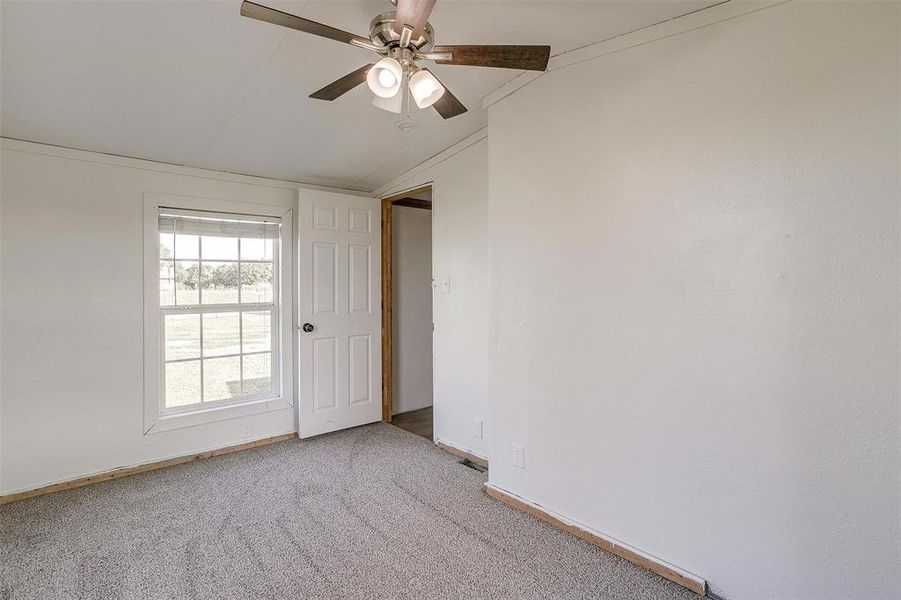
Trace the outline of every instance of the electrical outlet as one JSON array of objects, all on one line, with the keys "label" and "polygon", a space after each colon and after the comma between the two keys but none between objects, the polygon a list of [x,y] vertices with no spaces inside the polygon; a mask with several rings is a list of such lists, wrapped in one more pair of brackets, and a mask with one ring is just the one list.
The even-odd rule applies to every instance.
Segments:
[{"label": "electrical outlet", "polygon": [[449,277],[445,276],[433,280],[433,286],[437,291],[441,293],[448,294],[450,285]]},{"label": "electrical outlet", "polygon": [[483,423],[482,419],[475,419],[473,423],[473,437],[477,439],[483,439]]},{"label": "electrical outlet", "polygon": [[525,469],[524,458],[524,447],[522,444],[518,444],[514,443],[512,446],[512,462],[513,466],[521,469]]},{"label": "electrical outlet", "polygon": [[242,438],[250,438],[252,435],[252,431],[251,424],[247,423],[246,423],[242,425],[241,432]]}]

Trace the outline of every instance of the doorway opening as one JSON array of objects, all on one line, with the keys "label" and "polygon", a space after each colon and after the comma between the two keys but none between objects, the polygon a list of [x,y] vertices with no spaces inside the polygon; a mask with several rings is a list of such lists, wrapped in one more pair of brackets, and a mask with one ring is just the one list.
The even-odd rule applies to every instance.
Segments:
[{"label": "doorway opening", "polygon": [[432,187],[427,185],[382,200],[382,343],[383,409],[382,420],[428,439],[434,440],[433,395],[432,235]]}]

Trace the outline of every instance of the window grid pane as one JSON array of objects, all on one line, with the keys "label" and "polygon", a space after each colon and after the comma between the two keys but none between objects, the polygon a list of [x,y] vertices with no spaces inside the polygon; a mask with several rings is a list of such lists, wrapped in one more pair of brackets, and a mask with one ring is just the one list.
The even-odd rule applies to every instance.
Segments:
[{"label": "window grid pane", "polygon": [[[181,258],[175,261],[174,283],[180,293],[175,293],[174,303],[179,306],[201,305],[274,304],[277,275],[274,260],[243,259],[242,254],[242,244],[258,240],[244,240],[240,238],[220,238],[234,240],[237,250],[237,260],[223,258],[226,254],[235,255],[219,246],[212,252],[212,256],[205,251],[206,246],[212,247],[212,239],[221,239],[214,236],[175,236],[193,238],[180,244],[191,243],[190,252],[181,252],[182,256],[194,254],[193,245],[196,237],[198,246],[197,258],[188,260]],[[266,243],[262,255],[269,254],[273,240],[260,240]]]},{"label": "window grid pane", "polygon": [[255,239],[251,238],[242,238],[239,250],[239,259],[244,262],[258,261],[261,262],[273,262],[273,244],[274,240],[259,238]]},{"label": "window grid pane", "polygon": [[272,386],[272,377],[271,356],[271,352],[263,352],[244,356],[242,362],[242,390],[243,394],[251,394],[270,393]]},{"label": "window grid pane", "polygon": [[241,350],[240,329],[240,312],[225,312],[203,313],[204,329],[203,352],[203,358],[212,358],[220,356],[235,355],[240,354]]},{"label": "window grid pane", "polygon": [[239,271],[240,280],[239,284],[241,303],[271,303],[273,299],[273,264],[269,262],[257,261],[249,262],[241,261]]},{"label": "window grid pane", "polygon": [[195,235],[176,234],[174,244],[174,256],[176,259],[197,260],[200,258],[199,251],[199,237]]},{"label": "window grid pane", "polygon": [[237,399],[241,397],[240,356],[231,356],[229,357],[219,357],[203,359],[204,367],[204,382],[203,403]]},{"label": "window grid pane", "polygon": [[198,261],[193,261],[175,260],[174,277],[175,283],[174,296],[176,306],[182,306],[199,304],[200,282],[200,265]]},{"label": "window grid pane", "polygon": [[221,261],[237,261],[239,256],[238,243],[238,238],[226,237],[211,235],[205,235],[201,237],[201,258],[206,260]]},{"label": "window grid pane", "polygon": [[192,405],[199,403],[202,396],[202,383],[201,366],[202,360],[190,360],[165,364],[166,381],[165,402],[166,408],[171,408]]},{"label": "window grid pane", "polygon": [[242,311],[242,353],[247,354],[264,351],[270,351],[272,339],[271,328],[271,323],[272,319],[269,311],[247,310]]},{"label": "window grid pane", "polygon": [[[199,346],[195,356],[184,353],[164,352],[164,363],[166,370],[166,388],[165,407],[170,408],[239,399],[250,396],[272,393],[273,374],[271,355],[274,348],[272,337],[275,318],[275,307],[262,311],[257,307],[233,306],[214,311],[169,313],[164,317],[165,329],[164,348],[178,347],[185,332],[174,330],[173,323],[196,317],[196,326],[199,330]],[[239,336],[235,341],[227,340],[227,330],[223,336],[223,324],[210,325],[213,321],[204,317],[218,319],[234,314]],[[185,384],[186,372],[195,374],[190,377],[197,387],[196,392],[190,389],[184,390],[172,386]],[[245,327],[250,326],[247,317],[251,317],[250,322],[255,331],[254,340],[245,345]],[[214,375],[209,374],[210,369],[220,376],[230,375],[231,380],[214,380]],[[267,364],[266,383],[261,376],[261,369]],[[218,341],[215,345],[208,341],[212,336]],[[177,378],[170,382],[170,372]],[[176,365],[183,365],[182,369],[176,369]],[[232,359],[222,362],[218,359]]]},{"label": "window grid pane", "polygon": [[[163,313],[163,371],[165,380],[163,406],[168,409],[192,406],[210,402],[221,403],[252,396],[263,396],[273,393],[275,380],[273,353],[276,349],[274,338],[277,306],[275,302],[278,281],[274,245],[278,238],[249,239],[183,234],[160,230],[160,305]],[[237,328],[237,339],[228,339],[228,324],[215,320],[232,314]],[[199,340],[193,340],[195,334],[183,329],[191,321],[199,331]],[[246,345],[247,327],[252,327],[253,341]],[[218,343],[208,344],[210,339],[216,339]]]},{"label": "window grid pane", "polygon": [[175,305],[175,265],[173,260],[160,260],[160,269],[159,274],[160,282],[159,286],[160,292],[160,300],[161,306],[168,306]]},{"label": "window grid pane", "polygon": [[200,314],[192,313],[188,314],[170,314],[165,316],[165,323],[166,337],[164,345],[166,363],[178,360],[201,358]]}]

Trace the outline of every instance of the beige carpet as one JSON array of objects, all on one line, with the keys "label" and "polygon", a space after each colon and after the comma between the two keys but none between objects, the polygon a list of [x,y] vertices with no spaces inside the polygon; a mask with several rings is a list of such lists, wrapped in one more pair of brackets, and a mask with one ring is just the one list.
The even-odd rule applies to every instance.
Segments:
[{"label": "beige carpet", "polygon": [[659,577],[487,497],[481,490],[486,475],[465,467],[421,437],[379,423],[306,441],[290,441],[16,503],[0,508],[2,559],[0,598],[293,598],[635,598],[648,599],[693,598],[697,596]]}]

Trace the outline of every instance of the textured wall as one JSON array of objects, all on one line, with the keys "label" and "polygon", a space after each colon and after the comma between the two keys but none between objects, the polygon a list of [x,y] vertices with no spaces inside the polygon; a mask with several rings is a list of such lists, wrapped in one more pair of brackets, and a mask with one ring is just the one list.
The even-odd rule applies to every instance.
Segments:
[{"label": "textured wall", "polygon": [[91,153],[62,151],[68,158],[52,156],[58,150],[30,144],[28,152],[2,149],[2,224],[0,228],[2,247],[2,383],[2,430],[0,436],[0,491],[9,492],[113,469],[231,445],[295,430],[294,410],[288,409],[149,435],[143,434],[143,298],[143,195],[145,191],[170,193],[291,207],[296,205],[297,190],[223,180],[220,175],[192,176],[162,172],[158,164],[112,159]]},{"label": "textured wall", "polygon": [[[901,596],[899,544],[899,281],[899,54],[899,3],[803,2],[782,5],[550,72],[491,108],[490,140],[491,366],[492,432],[490,482],[704,577],[727,598],[888,598]],[[511,465],[511,443],[525,444],[525,471]]]},{"label": "textured wall", "polygon": [[[485,457],[487,453],[486,441],[490,435],[488,395],[488,142],[482,139],[443,160],[400,181],[384,196],[433,181],[433,278],[448,278],[449,288],[446,294],[437,289],[433,295],[434,345],[434,416],[435,438]],[[473,436],[473,421],[484,420],[484,438]]]}]

